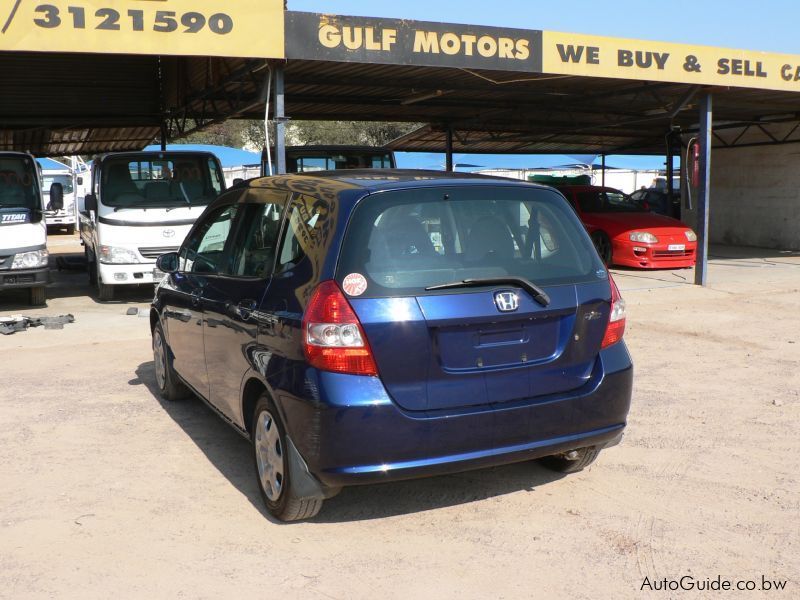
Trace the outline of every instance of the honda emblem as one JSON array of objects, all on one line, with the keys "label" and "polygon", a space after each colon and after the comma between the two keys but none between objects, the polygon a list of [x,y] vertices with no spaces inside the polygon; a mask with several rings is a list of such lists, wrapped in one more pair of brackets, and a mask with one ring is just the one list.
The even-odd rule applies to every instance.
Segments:
[{"label": "honda emblem", "polygon": [[494,295],[494,300],[497,307],[500,312],[511,312],[516,311],[519,307],[519,297],[515,292],[505,291],[503,292],[496,292]]}]

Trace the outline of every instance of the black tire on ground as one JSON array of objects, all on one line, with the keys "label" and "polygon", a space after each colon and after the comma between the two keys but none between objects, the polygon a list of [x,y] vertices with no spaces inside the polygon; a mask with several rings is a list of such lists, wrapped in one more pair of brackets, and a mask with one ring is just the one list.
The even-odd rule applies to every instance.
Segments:
[{"label": "black tire on ground", "polygon": [[39,287],[34,287],[29,289],[29,302],[31,306],[46,306],[46,289],[43,285]]},{"label": "black tire on ground", "polygon": [[578,456],[573,460],[569,460],[560,455],[550,456],[545,457],[539,460],[541,464],[551,470],[562,473],[572,473],[580,471],[591,464],[596,459],[600,452],[601,448],[593,446],[576,450]]},{"label": "black tire on ground", "polygon": [[612,263],[612,244],[607,234],[602,231],[597,231],[591,234],[592,241],[601,259],[605,265],[610,266]]},{"label": "black tire on ground", "polygon": [[66,228],[67,235],[74,235],[75,231],[75,225],[73,224],[69,224],[71,225],[67,225]]},{"label": "black tire on ground", "polygon": [[161,324],[157,324],[153,332],[152,340],[156,378],[156,382],[160,395],[166,400],[172,402],[184,399],[190,395],[190,391],[180,380],[173,368],[170,350],[166,342]]},{"label": "black tire on ground", "polygon": [[[268,510],[273,516],[282,521],[293,521],[312,518],[318,514],[323,504],[322,499],[297,498],[289,471],[288,455],[285,429],[278,413],[266,392],[258,399],[253,416],[253,429],[251,433],[251,441],[253,449],[256,478],[262,498]],[[265,480],[273,476],[280,484],[280,489],[267,488],[262,476],[271,458],[277,462],[281,471],[280,476],[265,473]],[[263,455],[270,450],[275,453],[270,456]]]},{"label": "black tire on ground", "polygon": [[98,295],[98,299],[101,301],[112,301],[114,298],[114,287],[102,283],[98,277],[97,287]]},{"label": "black tire on ground", "polygon": [[87,267],[88,281],[90,286],[94,286],[97,275],[96,266],[96,262],[92,261],[88,249],[84,246],[84,251],[85,259]]}]

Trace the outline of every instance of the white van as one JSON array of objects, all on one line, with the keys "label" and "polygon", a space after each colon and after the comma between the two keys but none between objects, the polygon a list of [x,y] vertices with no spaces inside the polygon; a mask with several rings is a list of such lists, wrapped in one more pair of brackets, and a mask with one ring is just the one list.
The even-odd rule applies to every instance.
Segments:
[{"label": "white van", "polygon": [[[49,281],[46,227],[42,209],[42,197],[38,170],[34,157],[28,153],[10,152],[0,152],[0,291],[13,288],[25,288],[29,290],[30,305],[39,306],[46,304],[45,287]],[[54,206],[63,206],[62,188],[57,185],[51,189]]]},{"label": "white van", "polygon": [[157,284],[163,275],[155,267],[156,259],[162,254],[177,250],[193,224],[206,207],[224,188],[222,169],[217,158],[209,152],[167,151],[163,152],[136,152],[108,154],[93,160],[90,192],[78,199],[81,241],[84,245],[91,283],[96,285],[99,299],[104,301],[113,300],[115,290],[120,286]]}]

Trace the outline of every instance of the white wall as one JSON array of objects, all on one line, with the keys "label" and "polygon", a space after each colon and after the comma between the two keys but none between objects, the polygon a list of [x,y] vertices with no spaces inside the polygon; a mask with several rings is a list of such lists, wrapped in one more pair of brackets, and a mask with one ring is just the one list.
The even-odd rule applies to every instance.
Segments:
[{"label": "white wall", "polygon": [[800,144],[788,144],[734,149],[718,149],[712,151],[711,170],[710,218],[710,243],[717,243],[792,250],[800,249]]}]

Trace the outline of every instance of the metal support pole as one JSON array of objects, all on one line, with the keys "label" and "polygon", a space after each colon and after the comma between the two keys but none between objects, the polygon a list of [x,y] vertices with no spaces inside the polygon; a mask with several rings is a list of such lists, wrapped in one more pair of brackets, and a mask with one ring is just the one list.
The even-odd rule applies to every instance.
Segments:
[{"label": "metal support pole", "polygon": [[700,144],[699,169],[699,185],[697,203],[697,256],[695,272],[695,284],[703,286],[707,285],[707,270],[710,194],[710,181],[712,130],[713,117],[712,94],[708,92],[702,96],[700,107],[698,140]]},{"label": "metal support pole", "polygon": [[448,125],[446,132],[446,172],[453,172],[454,168],[453,161],[453,133],[452,128]]},{"label": "metal support pole", "polygon": [[168,131],[166,123],[162,121],[161,126],[161,132],[160,139],[161,151],[167,151],[167,141]]},{"label": "metal support pole", "polygon": [[680,215],[674,214],[673,207],[673,203],[674,187],[673,183],[674,173],[674,138],[671,130],[666,137],[667,144],[666,163],[666,179],[667,201],[667,206],[670,212],[670,216],[680,219]]},{"label": "metal support pole", "polygon": [[604,188],[605,186],[606,170],[606,155],[602,153],[601,158],[601,184]]},{"label": "metal support pole", "polygon": [[276,174],[286,174],[285,129],[286,118],[285,113],[285,95],[284,72],[283,65],[275,66],[274,73],[274,110],[275,132],[275,170]]}]

